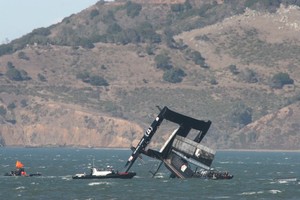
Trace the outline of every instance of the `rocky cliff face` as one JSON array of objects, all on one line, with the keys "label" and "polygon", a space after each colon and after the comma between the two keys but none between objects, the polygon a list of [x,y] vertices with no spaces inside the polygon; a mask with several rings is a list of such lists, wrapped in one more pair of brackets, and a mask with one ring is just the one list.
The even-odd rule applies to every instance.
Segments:
[{"label": "rocky cliff face", "polygon": [[248,125],[233,135],[232,140],[232,146],[239,148],[256,149],[260,148],[267,149],[281,149],[298,149],[300,141],[299,135],[300,133],[300,126],[299,122],[300,116],[300,103],[299,102],[283,108],[276,112],[265,116],[255,122]]},{"label": "rocky cliff face", "polygon": [[[7,123],[1,125],[0,130],[0,138],[2,142],[2,145],[11,146],[25,146],[29,147],[48,146],[71,146],[94,147],[109,147],[128,148],[132,142],[141,137],[138,135],[144,133],[140,126],[122,119],[119,119],[89,112],[81,111],[61,105],[49,104],[38,111],[40,113],[45,112],[43,118],[38,119],[36,123],[28,123],[24,121],[21,125],[14,125]],[[23,117],[29,122],[37,119],[39,115],[23,110]]]}]

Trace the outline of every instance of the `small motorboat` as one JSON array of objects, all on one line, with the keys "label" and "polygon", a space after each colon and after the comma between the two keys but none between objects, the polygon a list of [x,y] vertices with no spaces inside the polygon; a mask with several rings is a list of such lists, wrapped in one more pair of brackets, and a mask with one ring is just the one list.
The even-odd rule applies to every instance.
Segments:
[{"label": "small motorboat", "polygon": [[22,164],[20,161],[16,161],[16,170],[12,171],[8,173],[5,173],[4,176],[21,176],[26,177],[37,176],[41,176],[41,173],[37,172],[38,173],[28,174],[27,174],[24,168],[23,162]]},{"label": "small motorboat", "polygon": [[21,173],[20,175],[19,171],[15,170],[17,171],[12,171],[9,173],[5,173],[4,176],[19,176],[28,177],[37,176],[41,176],[42,174],[38,172],[36,173],[29,174],[25,173],[26,174],[22,173],[24,174]]},{"label": "small motorboat", "polygon": [[76,174],[73,176],[71,177],[74,179],[105,179],[116,178],[125,179],[129,179],[133,178],[136,174],[135,172],[119,172],[114,170],[110,168],[109,168],[105,170],[98,169],[92,166],[90,174],[83,173],[81,174]]}]

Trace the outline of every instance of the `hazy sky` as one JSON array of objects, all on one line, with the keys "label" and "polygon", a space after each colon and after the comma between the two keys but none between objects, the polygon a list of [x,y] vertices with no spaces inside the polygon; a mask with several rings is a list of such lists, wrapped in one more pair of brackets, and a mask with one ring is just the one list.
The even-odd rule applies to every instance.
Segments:
[{"label": "hazy sky", "polygon": [[95,4],[99,0],[0,0],[0,44],[4,43],[7,39],[10,41],[31,32],[34,29],[43,27],[47,27],[53,24],[60,22],[64,18],[72,14],[77,13],[86,8],[90,6]]}]

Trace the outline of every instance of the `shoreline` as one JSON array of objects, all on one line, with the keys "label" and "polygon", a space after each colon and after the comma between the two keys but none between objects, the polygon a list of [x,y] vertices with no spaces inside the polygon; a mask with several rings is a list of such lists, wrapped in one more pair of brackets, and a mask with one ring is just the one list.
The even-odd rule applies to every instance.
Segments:
[{"label": "shoreline", "polygon": [[227,152],[225,151],[230,152],[228,151],[236,152],[240,152],[238,151],[243,152],[300,152],[300,150],[290,150],[274,149],[217,149],[217,151],[222,151]]},{"label": "shoreline", "polygon": [[[111,150],[129,150],[130,152],[130,148],[120,147],[89,147],[77,146],[79,147],[73,146],[63,146],[65,147],[57,146],[32,146],[34,147],[28,146],[1,146],[0,149],[9,148],[33,148],[31,149],[38,148],[46,148],[51,149],[51,148],[55,149],[56,148],[75,149],[92,149]],[[300,149],[296,150],[277,149],[216,149],[216,151],[230,152],[300,152]]]}]

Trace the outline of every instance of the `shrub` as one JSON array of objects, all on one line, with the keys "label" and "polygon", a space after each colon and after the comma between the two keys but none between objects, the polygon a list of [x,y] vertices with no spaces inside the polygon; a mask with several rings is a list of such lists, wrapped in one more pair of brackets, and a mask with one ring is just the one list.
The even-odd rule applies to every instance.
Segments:
[{"label": "shrub", "polygon": [[34,29],[31,34],[32,35],[30,36],[35,35],[47,36],[51,34],[51,32],[49,28],[47,28],[41,27],[43,28]]},{"label": "shrub", "polygon": [[9,68],[6,73],[6,75],[10,80],[17,81],[21,81],[23,80],[21,75],[20,71],[14,68]]},{"label": "shrub", "polygon": [[7,67],[8,69],[15,68],[15,67],[11,61],[8,61],[7,63]]},{"label": "shrub", "polygon": [[141,11],[142,7],[140,4],[134,3],[130,1],[128,1],[125,6],[127,11],[127,16],[131,17],[132,18],[133,18],[139,15],[140,11]]},{"label": "shrub", "polygon": [[14,102],[10,103],[7,107],[8,109],[12,110],[16,108],[16,106]]},{"label": "shrub", "polygon": [[155,30],[152,25],[151,23],[147,22],[142,22],[142,23],[138,25],[136,29],[140,37],[140,41],[143,42],[149,41],[151,43],[160,43],[161,41],[161,36],[155,32]]},{"label": "shrub", "polygon": [[39,80],[43,82],[46,82],[47,81],[46,77],[39,73],[38,72],[38,76],[37,74]]},{"label": "shrub", "polygon": [[157,68],[165,70],[171,69],[172,67],[171,60],[170,62],[170,57],[169,57],[164,54],[160,54],[156,56],[155,59],[156,64]]},{"label": "shrub", "polygon": [[84,72],[80,72],[76,74],[76,78],[79,79],[80,79],[84,82],[89,82],[90,76],[90,74],[86,71],[82,71]]},{"label": "shrub", "polygon": [[289,84],[293,84],[294,82],[294,80],[290,78],[289,74],[280,72],[280,73],[275,74],[272,78],[270,83],[270,87],[272,88],[281,89],[284,85]]},{"label": "shrub", "polygon": [[232,65],[228,65],[230,66],[228,67],[231,73],[235,75],[237,75],[239,72],[236,66],[237,65],[230,64]]},{"label": "shrub", "polygon": [[26,60],[30,60],[29,57],[25,54],[26,53],[22,51],[18,53],[18,58],[21,59]]},{"label": "shrub", "polygon": [[90,13],[90,19],[94,19],[93,18],[99,15],[99,11],[97,9],[93,9]]},{"label": "shrub", "polygon": [[107,86],[109,85],[107,81],[102,77],[95,75],[93,76],[91,76],[90,79],[90,84],[94,86]]},{"label": "shrub", "polygon": [[217,85],[218,84],[217,80],[213,77],[212,79],[211,77],[210,84],[213,85]]},{"label": "shrub", "polygon": [[107,81],[104,78],[97,75],[95,75],[91,76],[89,72],[83,71],[85,72],[79,72],[76,76],[77,79],[81,79],[83,82],[88,83],[89,83],[94,86],[107,86],[109,85]]},{"label": "shrub", "polygon": [[115,13],[111,10],[108,10],[107,14],[104,15],[102,21],[107,24],[110,24],[116,21],[114,14]]},{"label": "shrub", "polygon": [[28,105],[26,100],[24,99],[22,99],[20,103],[21,103],[21,107],[23,108],[27,106]]},{"label": "shrub", "polygon": [[165,71],[163,75],[163,80],[164,80],[171,83],[177,83],[181,82],[184,76],[186,76],[185,72],[181,69],[180,68],[176,69],[172,68],[170,69]]},{"label": "shrub", "polygon": [[238,102],[237,104],[233,105],[233,110],[231,114],[231,119],[234,125],[239,125],[244,126],[252,122],[252,108],[251,108],[247,106],[242,102]]},{"label": "shrub", "polygon": [[171,4],[171,11],[174,12],[183,13],[185,11],[192,9],[192,6],[188,0],[186,0],[185,3],[181,4]]},{"label": "shrub", "polygon": [[89,49],[91,49],[95,47],[93,43],[90,39],[86,38],[80,38],[76,43],[76,45],[81,46],[84,48]]},{"label": "shrub", "polygon": [[247,69],[243,70],[240,76],[242,79],[248,83],[254,83],[258,82],[258,78],[256,72],[253,71],[253,70],[246,68]]},{"label": "shrub", "polygon": [[119,24],[115,23],[114,23],[110,25],[109,25],[106,31],[107,34],[116,34],[122,31],[122,29]]},{"label": "shrub", "polygon": [[14,119],[10,119],[12,120],[7,120],[5,121],[12,124],[16,124],[17,121]]},{"label": "shrub", "polygon": [[29,80],[32,78],[30,77],[29,77],[27,72],[26,71],[21,69],[20,72],[22,81]]},{"label": "shrub", "polygon": [[13,52],[13,45],[11,44],[4,44],[0,45],[0,56],[7,54],[9,54]]},{"label": "shrub", "polygon": [[7,111],[4,106],[0,106],[0,116],[4,116],[3,117],[6,115]]},{"label": "shrub", "polygon": [[148,45],[147,47],[146,45],[146,51],[148,55],[154,55],[154,47],[152,45]]},{"label": "shrub", "polygon": [[184,10],[184,5],[182,4],[172,4],[171,7],[172,12],[183,12]]},{"label": "shrub", "polygon": [[191,56],[191,57],[195,64],[196,64],[204,68],[208,68],[207,64],[205,63],[205,59],[206,58],[202,57],[201,53],[197,51],[193,51],[190,56]]}]

